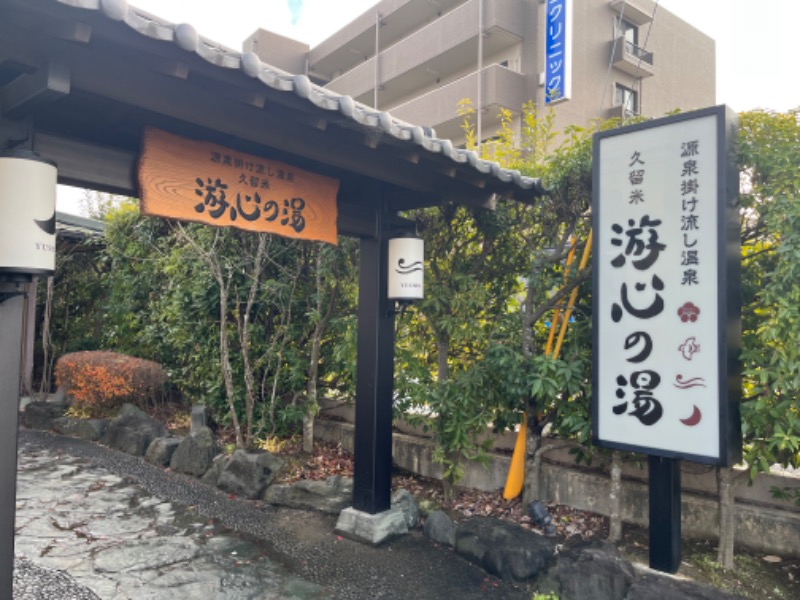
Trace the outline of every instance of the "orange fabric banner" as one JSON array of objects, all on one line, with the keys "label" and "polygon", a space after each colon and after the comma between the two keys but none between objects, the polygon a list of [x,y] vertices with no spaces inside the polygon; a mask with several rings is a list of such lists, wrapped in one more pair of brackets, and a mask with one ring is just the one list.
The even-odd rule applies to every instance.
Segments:
[{"label": "orange fabric banner", "polygon": [[193,140],[148,127],[145,132],[138,172],[141,214],[197,222],[220,227],[233,227],[248,231],[269,233],[294,238],[337,243],[337,206],[338,180],[207,142]]}]

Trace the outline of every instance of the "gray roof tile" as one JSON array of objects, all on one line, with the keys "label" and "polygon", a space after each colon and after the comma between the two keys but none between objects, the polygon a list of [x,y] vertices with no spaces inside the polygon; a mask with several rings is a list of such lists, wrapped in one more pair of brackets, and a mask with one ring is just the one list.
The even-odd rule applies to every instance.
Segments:
[{"label": "gray roof tile", "polygon": [[502,168],[496,163],[480,159],[475,152],[455,148],[450,140],[436,138],[432,130],[396,119],[387,112],[378,111],[354,101],[351,97],[338,94],[313,84],[307,76],[290,74],[262,62],[257,55],[251,52],[243,54],[227,48],[200,35],[191,24],[172,24],[128,4],[126,0],[53,0],[61,4],[84,9],[99,11],[110,20],[121,21],[143,36],[162,41],[171,41],[183,50],[195,53],[206,61],[221,68],[239,69],[247,76],[258,79],[266,86],[276,91],[290,92],[322,109],[336,112],[360,125],[417,145],[431,153],[444,155],[458,164],[467,163],[483,174],[490,175],[505,183],[511,183],[522,190],[538,194],[542,192],[540,179],[523,176],[517,171]]}]

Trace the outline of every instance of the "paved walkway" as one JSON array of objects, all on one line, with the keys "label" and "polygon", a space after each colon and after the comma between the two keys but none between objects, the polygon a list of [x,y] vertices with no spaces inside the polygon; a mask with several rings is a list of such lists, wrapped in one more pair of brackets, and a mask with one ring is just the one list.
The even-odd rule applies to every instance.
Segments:
[{"label": "paved walkway", "polygon": [[334,535],[334,516],[277,508],[229,497],[195,480],[159,469],[136,458],[87,442],[24,429],[20,433],[16,528],[15,600],[154,599],[186,600],[360,598],[458,598],[462,600],[489,598],[530,599],[530,591],[498,581],[446,549],[436,547],[417,532],[377,549]]},{"label": "paved walkway", "polygon": [[230,599],[249,598],[302,599],[323,597],[320,586],[291,576],[286,569],[270,560],[268,550],[256,540],[249,540],[201,516],[195,507],[185,507],[153,496],[138,485],[91,463],[88,459],[61,453],[55,454],[30,443],[22,443],[19,455],[15,552],[37,565],[53,571],[64,571],[103,600],[142,599]]}]

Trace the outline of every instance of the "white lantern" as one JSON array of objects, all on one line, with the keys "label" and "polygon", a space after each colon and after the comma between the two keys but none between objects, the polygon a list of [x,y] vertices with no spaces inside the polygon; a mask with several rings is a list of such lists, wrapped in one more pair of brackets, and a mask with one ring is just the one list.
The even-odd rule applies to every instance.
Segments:
[{"label": "white lantern", "polygon": [[55,269],[56,222],[55,215],[55,205],[57,170],[55,164],[34,152],[17,150],[0,155],[0,276],[27,275],[50,275]]},{"label": "white lantern", "polygon": [[410,302],[423,299],[424,295],[424,240],[414,237],[399,237],[388,240],[388,299],[400,302]]}]

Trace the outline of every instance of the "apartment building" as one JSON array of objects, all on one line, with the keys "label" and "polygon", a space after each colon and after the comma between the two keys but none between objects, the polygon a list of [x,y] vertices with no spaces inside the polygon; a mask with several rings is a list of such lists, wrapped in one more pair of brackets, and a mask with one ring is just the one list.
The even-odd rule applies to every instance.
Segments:
[{"label": "apartment building", "polygon": [[518,116],[524,103],[533,100],[539,109],[553,107],[556,132],[571,124],[584,125],[592,119],[636,115],[656,117],[676,109],[688,110],[715,104],[715,41],[650,0],[383,0],[313,48],[260,28],[244,42],[244,52],[256,52],[263,61],[293,73],[306,73],[313,82],[409,122],[434,128],[438,137],[464,141],[456,106],[465,97],[482,109],[477,120],[481,139],[492,138],[498,132],[500,107]]}]

